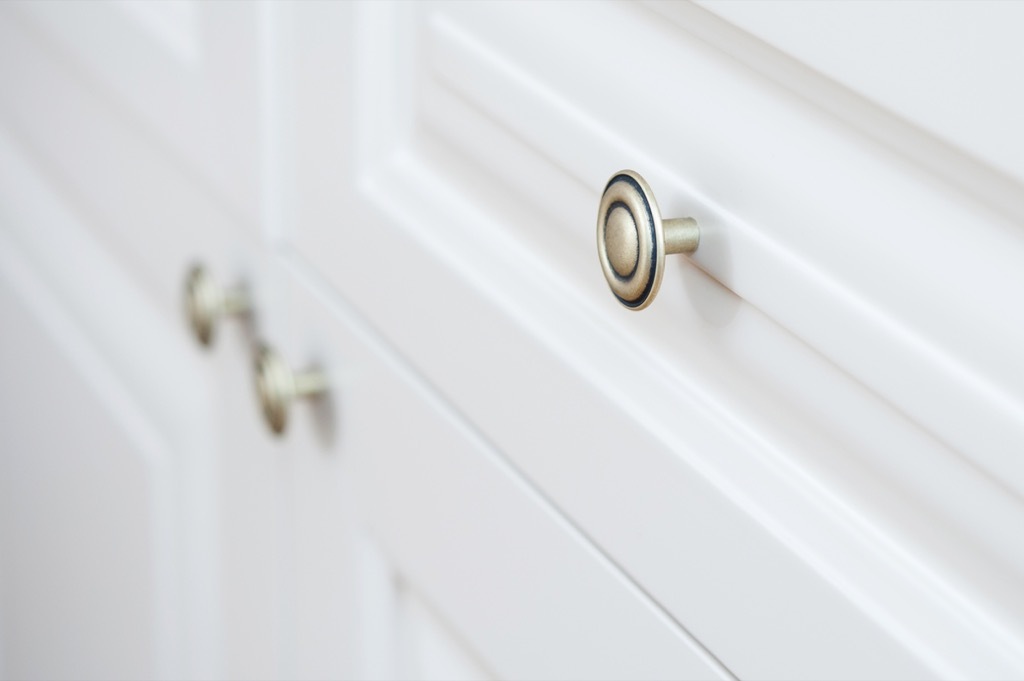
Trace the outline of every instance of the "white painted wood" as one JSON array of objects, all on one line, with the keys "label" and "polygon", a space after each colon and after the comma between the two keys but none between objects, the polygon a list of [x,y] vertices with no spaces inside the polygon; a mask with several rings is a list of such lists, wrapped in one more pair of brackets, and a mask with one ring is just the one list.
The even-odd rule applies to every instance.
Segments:
[{"label": "white painted wood", "polygon": [[[582,67],[550,67],[534,50],[518,58],[516,38],[505,38],[502,53],[483,45],[501,45],[515,14],[498,20],[491,11],[471,21],[481,24],[481,44],[455,24],[437,21],[438,90],[455,89],[536,148],[546,148],[577,181],[599,188],[611,170],[642,154],[651,161],[647,174],[669,190],[662,209],[694,213],[709,228],[697,262],[722,282],[875,389],[946,441],[1019,490],[1024,489],[1024,473],[998,443],[1024,436],[1023,365],[1015,359],[1021,320],[1007,309],[1002,292],[1023,286],[1016,264],[1023,246],[1013,222],[969,198],[939,191],[925,170],[901,164],[805,105],[769,88],[680,32],[646,44],[664,70],[634,91],[636,98],[686,65],[680,97],[700,99],[700,107],[682,101],[657,113],[606,104],[598,82],[588,88],[572,75]],[[465,108],[444,100],[440,109],[428,96],[423,117],[449,143],[462,147]],[[655,16],[640,11],[608,16],[609,34],[659,35]],[[596,47],[580,60],[626,84],[628,80]],[[576,17],[568,10],[539,23],[551,27],[551,46],[572,26]],[[590,228],[579,205],[573,226],[578,252],[589,254]],[[535,183],[526,190],[542,210],[552,202]],[[529,78],[552,84],[545,92],[528,92]],[[502,177],[533,175],[505,163]],[[964,248],[962,225],[971,224],[970,248]],[[522,109],[539,99],[535,115],[523,116]],[[605,296],[601,288],[587,286],[588,294]],[[523,15],[520,32],[535,22]],[[489,54],[493,69],[483,72]],[[757,111],[756,119],[738,112]],[[701,184],[687,187],[694,175]],[[551,120],[550,128],[533,121]]]},{"label": "white painted wood", "polygon": [[[378,612],[396,599],[392,576],[366,555],[365,541],[342,530],[355,514],[339,501],[320,461],[305,456],[316,445],[300,439],[294,443],[295,461],[281,457],[281,448],[271,446],[249,399],[237,400],[231,390],[218,403],[217,417],[226,430],[214,434],[219,451],[211,452],[218,482],[213,491],[224,544],[217,550],[218,613],[225,620],[216,640],[217,669],[229,677],[285,676],[302,678],[345,675],[392,678],[397,668],[424,677],[468,665],[456,660],[473,657],[423,623],[423,615],[401,603],[382,623]],[[178,280],[191,250],[208,249],[222,272],[225,251],[235,251],[262,286],[256,286],[259,332],[275,336],[300,321],[273,301],[272,273],[262,272],[250,247],[234,243],[232,216],[196,191],[195,180],[182,173],[150,139],[125,125],[124,111],[83,87],[54,56],[7,23],[9,54],[30,66],[29,73],[12,67],[6,75],[11,84],[5,103],[8,120],[93,220],[90,228],[119,253],[167,311],[176,313]],[[600,636],[629,640],[615,632],[641,618],[634,647],[641,661],[593,641],[594,631],[567,640],[606,649],[630,670],[663,670],[661,675],[703,677],[716,673],[689,640],[607,567],[598,570],[598,592],[584,582],[582,593],[593,596],[587,608],[611,608],[611,624]],[[497,661],[542,675],[551,670],[608,674],[617,669],[600,655],[587,659],[572,647],[557,654],[523,655],[522,643],[501,641],[497,629],[475,634],[501,650]],[[489,557],[487,563],[473,562],[489,583],[500,579],[508,598],[531,598],[535,604],[543,594],[514,589],[506,569]],[[248,399],[251,379],[249,363],[235,361],[215,368],[216,384],[240,386]],[[573,565],[590,561],[578,538],[571,550],[570,577],[562,577],[574,599],[582,600]],[[219,335],[216,348],[242,349],[250,340],[230,326]],[[553,624],[535,612],[508,623],[532,631]],[[490,614],[492,604],[461,602],[462,620]],[[450,574],[431,577],[443,585],[442,598],[457,599],[459,583]],[[144,193],[125,201],[124,178],[131,178]],[[371,402],[367,409],[390,415],[390,405]],[[109,319],[104,330],[115,334],[121,324]],[[363,441],[374,442],[377,431],[367,428]],[[156,250],[150,229],[165,239]],[[436,562],[449,554],[439,548],[431,554]],[[559,565],[561,549],[545,559]],[[515,523],[516,511],[505,512],[506,522]],[[425,590],[437,598],[437,583]]]},{"label": "white painted wood", "polygon": [[412,592],[407,589],[402,592],[401,610],[404,620],[402,637],[407,653],[403,661],[401,678],[423,681],[434,679],[449,679],[453,681],[481,680],[494,678],[477,660],[473,659],[431,611],[427,605]]},{"label": "white painted wood", "polygon": [[[898,54],[921,5],[786,5],[778,16],[751,5],[496,3],[112,3],[7,3],[0,10],[0,297],[4,376],[0,400],[26,413],[6,428],[0,554],[0,664],[5,676],[365,678],[744,677],[759,678],[1018,678],[1024,671],[1024,551],[1013,537],[1023,522],[1024,468],[1012,453],[1024,437],[1024,367],[1019,360],[1023,200],[1010,132],[1018,106],[999,61],[1019,49],[983,22],[967,59],[927,57],[972,9],[953,4],[925,18],[920,53]],[[594,206],[607,175],[629,166],[648,176],[665,214],[694,214],[705,231],[695,260],[674,259],[652,310],[634,315],[615,307],[594,260]],[[331,399],[297,407],[286,439],[270,438],[255,407],[250,352],[257,339],[279,344],[292,362],[319,361],[331,375]],[[181,276],[197,257],[226,281],[248,279],[259,310],[251,325],[225,324],[211,352],[197,351],[179,317]],[[942,106],[948,84],[1006,108]],[[101,452],[72,485],[53,472],[86,464],[75,448]],[[54,572],[52,556],[83,556],[73,572]],[[48,404],[65,428],[45,429],[36,418]],[[820,30],[796,33],[778,17],[813,21]],[[790,57],[736,28],[717,12],[791,53]],[[830,22],[850,24],[850,44],[831,35]],[[867,59],[843,45],[878,43]],[[910,73],[923,87],[902,90]]]},{"label": "white painted wood", "polygon": [[[330,373],[331,397],[316,405],[296,405],[287,454],[295,484],[292,557],[295,572],[297,676],[324,675],[331,668],[314,666],[339,654],[333,642],[345,639],[343,622],[360,587],[345,560],[345,533],[367,532],[393,563],[393,571],[448,623],[487,672],[505,678],[732,678],[729,674],[508,467],[501,458],[397,358],[382,349],[386,344],[297,264],[290,269],[303,284],[290,286],[289,307],[293,313],[287,354],[297,363],[313,361]],[[429,675],[435,662],[424,650],[410,652],[424,663],[418,674]],[[328,675],[345,676],[343,666]]]},{"label": "white painted wood", "polygon": [[[55,288],[59,303],[38,300],[31,285],[20,302],[39,313],[69,317],[73,334],[60,327],[47,329],[71,355],[71,368],[84,373],[84,384],[98,390],[107,382],[119,387],[105,405],[115,425],[128,418],[131,438],[121,448],[144,457],[152,449],[149,477],[160,498],[153,502],[154,526],[123,548],[98,549],[96,560],[114,561],[140,551],[151,557],[161,581],[152,585],[156,623],[132,622],[141,636],[150,633],[157,658],[148,669],[127,671],[124,675],[168,678],[225,676],[276,677],[281,666],[278,625],[281,606],[276,502],[279,464],[264,435],[251,391],[250,338],[237,326],[219,329],[215,351],[203,354],[188,332],[180,308],[180,278],[171,301],[169,261],[189,245],[185,242],[125,269],[90,229],[118,244],[116,225],[103,221],[105,215],[146,214],[146,194],[114,206],[115,189],[129,172],[124,168],[86,179],[87,201],[77,204],[75,189],[82,177],[45,163],[52,148],[41,148],[42,164],[4,132],[0,168],[0,189],[3,193],[3,228],[8,264],[28,275],[38,289]],[[178,179],[163,186],[171,192],[161,219],[188,224],[216,224],[195,186],[166,171],[152,179]],[[82,395],[49,384],[53,423],[72,418],[82,409]],[[8,641],[23,633],[27,650],[49,651],[44,632],[20,629],[17,622],[4,623]],[[96,613],[84,609],[78,614],[98,640],[119,635],[117,629],[106,630]],[[27,675],[47,675],[45,658],[15,658]],[[112,618],[130,619],[136,598],[111,603]],[[153,261],[160,265],[147,273],[152,287],[140,288],[133,276]],[[30,435],[55,456],[63,454],[57,443],[45,444],[42,435]],[[112,438],[104,421],[97,419],[95,438]],[[250,249],[236,248],[236,252],[249,254],[249,272],[259,269]],[[100,665],[94,671],[100,676],[117,673],[117,667]],[[7,385],[4,399],[17,399],[18,387]],[[92,650],[83,636],[81,647],[67,646],[68,652]],[[71,601],[59,601],[50,615],[57,616]],[[95,359],[78,351],[78,346],[94,347]],[[51,361],[51,353],[39,348],[39,362]],[[45,584],[29,584],[25,594],[37,593]],[[120,255],[145,242],[137,236]],[[141,146],[133,157],[152,161]],[[89,430],[67,435],[88,441]],[[177,262],[178,278],[185,272],[186,260]],[[83,598],[90,591],[88,582],[80,584]],[[88,528],[76,528],[75,533],[88,538]],[[193,231],[185,228],[176,238],[187,238]],[[15,460],[32,454],[23,448]],[[97,480],[91,492],[106,486]],[[103,372],[89,368],[99,362]],[[221,244],[231,239],[220,233]]]},{"label": "white painted wood", "polygon": [[211,470],[204,459],[210,452],[210,422],[203,408],[204,380],[179,339],[167,333],[167,325],[107,254],[95,245],[6,135],[0,137],[2,273],[4,284],[4,479],[6,484],[3,540],[5,676],[12,678],[93,677],[191,677],[215,674],[219,618],[213,574],[217,527],[210,522],[213,505]]},{"label": "white painted wood", "polygon": [[0,498],[0,537],[5,657],[2,673],[5,678],[130,678],[168,676],[175,614],[167,610],[175,597],[172,576],[162,564],[171,556],[169,485],[165,445],[114,405],[97,399],[96,390],[27,308],[47,302],[38,296],[25,299],[5,281],[0,291],[0,309],[5,325],[1,371],[5,385],[0,426],[4,432]]},{"label": "white painted wood", "polygon": [[[350,35],[325,51],[296,56],[296,121],[294,242],[299,253],[341,290],[536,485],[738,675],[766,677],[1015,676],[1023,667],[1019,588],[1023,558],[1007,536],[1020,519],[1017,463],[1003,445],[1021,440],[1014,313],[1007,313],[1005,291],[1017,289],[1016,238],[1008,219],[828,117],[644,8],[609,4],[590,8],[584,24],[574,5],[454,4],[441,7],[364,6],[323,19],[316,34]],[[593,261],[593,207],[605,178],[619,167],[634,167],[653,179],[665,214],[694,214],[707,230],[697,262],[731,291],[678,259],[651,313],[632,315],[615,308]],[[970,223],[973,248],[963,249],[957,226]]]},{"label": "white painted wood", "polygon": [[214,274],[226,281],[246,279],[255,290],[254,294],[267,308],[269,291],[262,290],[263,279],[258,275],[255,237],[259,232],[215,195],[201,179],[170,157],[165,144],[136,125],[130,112],[79,76],[56,52],[11,18],[9,7],[0,7],[0,74],[6,87],[0,89],[4,125],[33,148],[41,165],[56,176],[63,192],[93,232],[145,288],[164,312],[177,318],[180,312],[183,274],[191,261],[207,261]]},{"label": "white painted wood", "polygon": [[824,4],[776,0],[769,2],[723,2],[702,0],[699,4],[796,59],[963,150],[1022,180],[1024,175],[1018,123],[1024,113],[1024,98],[1016,86],[1018,67],[1024,56],[1017,31],[1024,20],[1024,8],[1018,4],[987,0],[968,2],[887,2],[844,0]]},{"label": "white painted wood", "polygon": [[[264,9],[258,3],[205,3],[183,0],[170,4],[130,0],[121,2],[18,2],[4,8],[3,20],[33,34],[81,74],[81,84],[116,102],[131,115],[132,125],[161,144],[169,160],[176,161],[196,173],[251,226],[257,221],[261,204],[259,192],[262,112],[262,51],[265,34],[261,26]],[[60,108],[50,112],[61,116]]]}]

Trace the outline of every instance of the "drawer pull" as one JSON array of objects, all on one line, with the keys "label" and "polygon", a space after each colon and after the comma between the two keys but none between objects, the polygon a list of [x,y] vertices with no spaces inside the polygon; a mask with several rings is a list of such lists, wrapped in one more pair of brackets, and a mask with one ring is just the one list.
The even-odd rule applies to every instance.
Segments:
[{"label": "drawer pull", "polygon": [[257,392],[265,419],[272,432],[281,435],[287,427],[288,413],[291,402],[297,399],[315,397],[327,391],[327,380],[325,374],[317,369],[308,369],[304,371],[293,371],[278,353],[265,345],[258,350],[255,364]]},{"label": "drawer pull", "polygon": [[223,316],[240,316],[250,313],[251,303],[244,286],[237,286],[228,288],[222,287],[215,282],[203,265],[195,264],[190,268],[186,277],[185,290],[185,304],[187,317],[191,328],[198,341],[205,346],[209,346],[212,342],[216,321]]},{"label": "drawer pull", "polygon": [[622,305],[632,310],[641,310],[649,305],[659,291],[664,271],[665,254],[693,254],[699,245],[700,233],[696,220],[690,218],[663,219],[652,191],[646,181],[636,172],[625,169],[612,176],[605,188],[601,199],[597,223],[597,246],[603,272],[612,292]]}]

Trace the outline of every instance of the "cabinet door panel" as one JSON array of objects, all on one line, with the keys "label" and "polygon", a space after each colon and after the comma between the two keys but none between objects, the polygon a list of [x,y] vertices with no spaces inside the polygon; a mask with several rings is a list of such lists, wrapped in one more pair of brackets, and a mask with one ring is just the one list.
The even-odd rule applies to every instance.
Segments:
[{"label": "cabinet door panel", "polygon": [[[484,670],[501,678],[727,678],[731,675],[531,488],[483,438],[466,424],[363,322],[297,261],[288,265],[295,278],[289,298],[291,330],[283,342],[294,363],[319,363],[330,375],[331,395],[318,403],[295,405],[286,450],[294,485],[291,556],[298,613],[311,613],[319,605],[321,622],[330,622],[328,603],[339,608],[359,601],[352,593],[359,588],[352,566],[351,538],[365,535],[379,547],[398,579],[452,628]],[[320,634],[318,646],[299,640],[300,665],[316,665],[319,657],[335,655],[331,641],[345,641],[343,619],[335,613],[334,637]]]},{"label": "cabinet door panel", "polygon": [[12,677],[189,677],[213,674],[218,664],[211,644],[220,629],[213,555],[217,528],[212,516],[209,422],[203,408],[204,382],[186,347],[136,287],[73,221],[55,194],[49,193],[7,137],[1,135],[0,275],[3,281],[3,526],[3,619],[5,673]]},{"label": "cabinet door panel", "polygon": [[174,583],[167,564],[173,557],[173,504],[166,443],[153,439],[147,427],[122,413],[116,401],[124,395],[102,394],[26,307],[46,301],[22,297],[5,279],[0,287],[0,313],[5,330],[0,348],[0,374],[4,383],[0,409],[3,454],[0,458],[0,626],[3,632],[3,677],[10,678],[146,678],[166,674],[174,632]]},{"label": "cabinet door panel", "polygon": [[[19,594],[3,617],[4,659],[17,667],[12,676],[74,676],[86,674],[168,678],[225,676],[268,677],[278,673],[279,597],[276,458],[267,445],[251,391],[250,332],[236,323],[222,324],[211,352],[199,350],[181,313],[179,297],[162,303],[97,238],[57,175],[44,172],[28,148],[0,128],[0,269],[16,306],[5,305],[3,342],[6,380],[1,394],[10,427],[4,428],[5,482],[14,491],[6,497],[4,557],[14,561],[8,586]],[[42,616],[67,626],[53,631],[67,637],[58,642],[36,626]]]}]

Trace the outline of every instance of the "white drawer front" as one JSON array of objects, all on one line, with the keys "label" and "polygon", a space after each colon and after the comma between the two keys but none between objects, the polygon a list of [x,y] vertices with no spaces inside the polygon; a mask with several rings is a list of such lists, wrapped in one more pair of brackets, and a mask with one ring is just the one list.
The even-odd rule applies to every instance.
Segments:
[{"label": "white drawer front", "polygon": [[[1024,244],[1009,221],[647,9],[624,4],[592,6],[453,3],[439,6],[366,6],[296,14],[307,48],[295,51],[297,128],[292,241],[297,252],[338,287],[500,448],[512,463],[717,656],[739,676],[918,676],[925,673],[1006,674],[1020,669],[1022,655],[1016,590],[1023,558],[1005,536],[1023,511],[1012,493],[1024,480],[1005,443],[1022,442],[1018,313],[1006,310],[1006,293],[1023,283],[1015,263]],[[618,309],[602,278],[593,251],[598,194],[612,171],[636,168],[650,180],[666,215],[692,215],[705,229],[693,265],[683,257],[671,264],[657,302],[640,315]],[[971,224],[972,249],[960,247],[963,224]]]}]

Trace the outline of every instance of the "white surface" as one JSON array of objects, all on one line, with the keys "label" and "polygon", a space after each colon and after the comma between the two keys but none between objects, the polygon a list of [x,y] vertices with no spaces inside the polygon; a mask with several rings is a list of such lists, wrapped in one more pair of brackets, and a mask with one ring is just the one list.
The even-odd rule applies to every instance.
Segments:
[{"label": "white surface", "polygon": [[[484,667],[501,678],[731,678],[705,652],[514,473],[480,437],[464,425],[403,363],[381,351],[382,340],[353,318],[346,305],[339,305],[297,266],[290,269],[303,284],[290,287],[291,355],[296,363],[317,362],[330,373],[332,392],[326,403],[296,406],[288,456],[294,488],[293,516],[300,664],[310,664],[335,652],[323,631],[342,631],[329,623],[333,602],[335,619],[344,616],[356,576],[346,579],[344,535],[354,518],[380,543],[400,577],[449,622]],[[314,637],[312,622],[324,622],[318,642]],[[327,525],[320,518],[337,518]]]},{"label": "white surface", "polygon": [[164,322],[116,263],[87,235],[6,135],[0,137],[2,257],[0,264],[5,289],[4,377],[4,478],[8,485],[3,516],[5,675],[12,678],[70,676],[171,678],[215,673],[219,619],[214,578],[216,526],[211,524],[211,471],[204,461],[212,446],[202,373]]},{"label": "white surface", "polygon": [[[83,330],[69,337],[67,331],[51,330],[68,349],[94,345],[110,381],[127,385],[109,408],[114,415],[143,422],[166,460],[153,475],[171,499],[163,502],[158,527],[142,538],[163,548],[156,561],[172,585],[152,589],[162,608],[154,645],[162,656],[146,676],[276,676],[282,663],[277,625],[281,604],[274,501],[279,480],[278,464],[253,407],[250,365],[244,349],[249,339],[232,324],[218,330],[214,351],[204,356],[188,333],[181,312],[180,279],[196,249],[212,242],[222,247],[212,260],[219,276],[230,276],[225,261],[248,262],[237,269],[254,275],[258,261],[232,234],[222,213],[177,170],[127,132],[118,135],[113,120],[88,115],[96,100],[81,96],[76,114],[49,118],[51,133],[32,158],[4,134],[0,182],[4,198],[3,235],[18,247],[8,257],[38,281],[60,293],[58,311],[29,298],[28,305],[44,314],[71,316]],[[106,145],[108,166],[91,166],[67,141],[75,139]],[[81,402],[54,389],[50,395],[55,423],[75,413]],[[152,220],[165,225],[162,242],[152,243],[145,230],[132,230],[133,221],[147,227]],[[149,193],[126,193],[127,181],[140,182],[149,171]],[[42,58],[36,65],[40,85],[48,71]],[[90,360],[75,356],[73,364],[86,371]],[[87,382],[94,386],[99,378],[89,372]],[[117,551],[105,553],[108,560],[117,560]],[[272,306],[269,301],[261,306],[266,315]]]},{"label": "white surface", "polygon": [[915,0],[894,3],[877,0],[834,0],[827,3],[775,0],[770,2],[702,0],[699,4],[823,74],[1019,180],[1024,179],[1024,145],[1019,134],[1019,122],[1024,115],[1024,97],[1016,84],[1024,52],[1018,32],[1024,21],[1024,5],[993,0],[959,0],[937,3]]},{"label": "white surface", "polygon": [[[166,451],[125,422],[118,406],[98,402],[94,388],[25,307],[43,302],[38,296],[23,301],[6,281],[0,291],[0,309],[5,325],[0,372],[6,383],[0,425],[4,433],[0,496],[0,543],[3,547],[0,611],[6,636],[3,675],[8,678],[137,678],[161,673],[171,651],[159,649],[173,624],[167,611],[169,584],[161,564],[170,558],[167,531]],[[53,403],[58,393],[73,413]]]},{"label": "white surface", "polygon": [[[258,219],[260,204],[259,181],[262,101],[263,34],[260,24],[264,7],[255,3],[220,3],[180,2],[173,5],[133,2],[109,3],[61,1],[43,3],[19,2],[4,8],[4,21],[54,49],[54,53],[77,71],[80,87],[96,90],[120,105],[131,118],[131,125],[158,142],[169,159],[184,161],[233,212],[252,224]],[[63,111],[55,106],[49,112],[60,115]]]},{"label": "white surface", "polygon": [[[1024,522],[1024,472],[1013,452],[1024,439],[1022,323],[1013,292],[1022,288],[1018,185],[935,137],[953,118],[899,118],[769,48],[703,9],[686,5],[472,3],[248,5],[7,5],[0,10],[0,240],[5,319],[27,329],[2,341],[33,349],[32,363],[9,365],[13,376],[44,366],[47,387],[71,371],[68,390],[45,389],[69,429],[46,431],[26,418],[10,432],[60,458],[81,442],[109,443],[90,480],[136,519],[135,534],[77,533],[91,490],[77,488],[43,525],[38,546],[66,555],[85,534],[122,542],[83,565],[60,602],[45,598],[48,576],[9,562],[11,522],[6,522],[0,579],[19,586],[18,614],[87,602],[65,618],[69,631],[88,627],[104,604],[83,596],[94,585],[112,589],[111,556],[136,556],[124,587],[144,596],[110,612],[116,625],[87,630],[94,646],[52,645],[110,675],[263,677],[328,678],[738,676],[744,678],[1014,678],[1024,673],[1024,556],[1015,532]],[[594,211],[603,182],[622,166],[649,178],[665,214],[693,214],[705,230],[695,264],[674,258],[655,306],[640,315],[618,309],[600,276],[593,245]],[[331,373],[332,399],[296,408],[287,438],[270,440],[254,406],[248,348],[258,338],[280,345],[294,363],[319,362]],[[179,317],[181,276],[192,259],[206,260],[222,281],[249,280],[259,309],[252,328],[225,324],[211,353],[199,353]],[[0,612],[3,669],[43,673],[48,640]],[[50,459],[4,459],[28,483],[7,501],[27,510],[61,489],[37,467]],[[998,166],[976,122],[966,117],[948,138]],[[858,35],[871,30],[870,11],[842,5]],[[112,653],[120,635],[137,637],[131,656]],[[788,10],[826,20],[829,5]],[[87,412],[74,407],[93,392],[103,396]],[[976,85],[992,95],[993,71]]]},{"label": "white surface", "polygon": [[[178,572],[181,599],[205,599],[209,622],[165,656],[174,671],[135,669],[138,675],[214,674],[232,677],[392,677],[396,669],[426,678],[445,670],[476,676],[491,667],[530,677],[631,675],[702,678],[726,674],[664,614],[502,466],[474,468],[487,449],[460,443],[460,428],[417,390],[398,380],[389,391],[367,381],[365,399],[350,395],[365,416],[353,438],[372,463],[363,476],[380,499],[401,500],[374,461],[375,452],[415,451],[409,444],[429,443],[429,453],[451,444],[471,470],[423,492],[442,495],[446,517],[398,515],[387,520],[379,501],[365,501],[359,513],[349,489],[337,485],[346,448],[323,460],[309,455],[324,446],[315,432],[283,442],[269,440],[252,405],[245,333],[225,323],[199,369],[205,382],[197,388],[163,375],[155,392],[187,401],[205,418],[198,449],[207,478],[203,488],[183,487],[182,492],[208,494],[200,536],[219,541],[216,550],[206,544],[208,562]],[[70,292],[69,307],[96,315],[89,332],[115,347],[126,341],[122,303],[104,307],[89,295],[108,290],[87,287],[60,263],[74,251],[104,251],[94,240],[107,244],[145,288],[160,312],[138,318],[139,325],[173,340],[174,353],[197,356],[179,318],[178,286],[188,260],[201,255],[222,279],[245,275],[254,281],[258,312],[254,332],[279,338],[330,316],[319,304],[301,317],[274,297],[284,289],[275,268],[263,268],[261,249],[236,237],[254,232],[202,191],[185,160],[153,143],[152,132],[135,127],[124,106],[70,71],[51,47],[14,22],[4,20],[5,72],[4,121],[37,156],[31,163],[11,147],[5,185],[11,205],[25,209],[6,226],[42,258],[39,277],[59,280]],[[62,217],[77,246],[54,248],[60,238],[32,228],[46,205],[66,211],[65,203],[80,213]],[[433,625],[418,606],[420,590],[454,621],[469,644],[456,641]],[[400,442],[380,439],[397,403],[405,401],[422,426],[395,433]],[[360,517],[400,559],[398,568],[376,558],[354,525]],[[443,569],[455,557],[488,589],[483,598],[469,598],[461,572]],[[211,655],[206,671],[178,666],[198,649]],[[539,556],[533,570],[520,574],[508,551]],[[110,371],[149,371],[113,351]],[[274,200],[261,202],[266,233],[274,232]],[[175,644],[173,634],[161,629],[152,636],[156,647]],[[136,343],[145,356],[166,351],[165,343]],[[410,586],[399,596],[391,571],[397,569]],[[123,267],[105,258],[98,267],[102,277]],[[95,31],[66,38],[98,45]],[[334,357],[349,344],[335,340],[324,351]],[[143,533],[126,550],[139,550],[150,537]],[[513,547],[499,544],[514,532],[522,536]],[[45,645],[45,634],[28,632],[34,645]],[[477,506],[491,509],[492,518],[476,517]],[[33,162],[46,171],[47,180],[37,179]],[[143,407],[161,419],[161,406]],[[25,196],[26,176],[37,185]],[[183,623],[177,619],[164,629],[178,630]],[[260,174],[272,184],[276,170]],[[55,403],[59,413],[74,406]],[[421,542],[434,533],[434,546]],[[108,664],[98,674],[117,671]]]},{"label": "white surface", "polygon": [[145,126],[139,126],[130,109],[72,68],[50,44],[37,38],[6,5],[0,9],[0,73],[6,86],[0,90],[3,125],[33,149],[43,170],[52,175],[67,203],[83,214],[83,221],[161,308],[177,324],[180,315],[182,270],[193,260],[204,260],[219,279],[247,279],[265,308],[269,305],[262,288],[266,281],[256,274],[258,225],[250,223],[196,175],[189,163],[167,149],[167,143]]},{"label": "white surface", "polygon": [[402,633],[408,650],[407,666],[400,671],[401,678],[419,681],[428,681],[432,679],[446,679],[454,681],[484,680],[494,678],[490,673],[481,667],[478,661],[470,657],[423,602],[410,591],[404,591],[401,606],[406,623]]},{"label": "white surface", "polygon": [[[355,14],[355,74],[323,58],[297,58],[294,240],[297,250],[347,295],[524,473],[739,676],[1015,675],[1022,661],[1018,590],[1023,559],[1007,535],[1020,519],[1017,463],[999,444],[1019,440],[1014,313],[1006,313],[1005,291],[1015,290],[1017,237],[1008,221],[835,121],[640,7],[592,6],[583,22],[572,5],[453,5],[440,9],[365,8]],[[647,314],[633,315],[616,309],[593,263],[593,206],[608,174],[632,166],[651,178],[666,214],[695,214],[706,232],[696,261],[731,291],[679,260],[671,267],[659,301]],[[951,234],[970,221],[974,248],[965,250]],[[346,59],[344,40],[326,52]],[[607,51],[607,44],[644,47]],[[866,202],[868,215],[849,210]]]},{"label": "white surface", "polygon": [[[429,83],[422,104],[426,129],[479,163],[487,162],[482,150],[507,145],[506,130],[518,136],[520,164],[502,163],[495,172],[553,220],[515,226],[516,236],[538,250],[559,237],[539,233],[565,228],[576,243],[571,256],[557,251],[554,268],[591,298],[606,297],[590,274],[591,229],[581,201],[575,216],[566,215],[575,193],[559,196],[538,181],[537,159],[522,156],[522,146],[542,150],[564,174],[559,189],[570,181],[597,188],[618,166],[645,165],[644,174],[661,189],[662,211],[694,214],[705,227],[703,246],[694,259],[711,275],[889,400],[929,430],[1021,493],[1024,488],[1024,469],[1015,458],[1005,456],[1001,442],[1024,437],[1024,365],[1017,360],[1022,318],[1004,295],[1024,285],[1017,263],[1024,254],[1024,239],[1014,222],[966,196],[939,190],[929,173],[870,145],[830,119],[679,32],[661,37],[656,31],[657,16],[609,10],[604,23],[623,41],[631,31],[638,43],[649,33],[662,39],[644,42],[650,56],[622,67],[595,48],[574,64],[550,66],[534,33],[534,49],[521,55],[512,22],[519,18],[521,33],[532,20],[524,13],[496,19],[492,11],[457,22],[434,19],[426,46]],[[684,94],[676,106],[653,112],[604,104],[600,83],[589,85],[574,77],[587,63],[618,83],[635,83],[632,98],[672,78]],[[573,13],[553,11],[539,24],[550,27],[548,45],[553,47],[573,24]],[[701,300],[690,292],[662,305],[673,315]],[[626,79],[628,70],[652,76]],[[677,274],[666,286],[684,287]],[[701,106],[689,106],[685,98],[700,98]],[[494,143],[465,145],[466,138]]]}]

